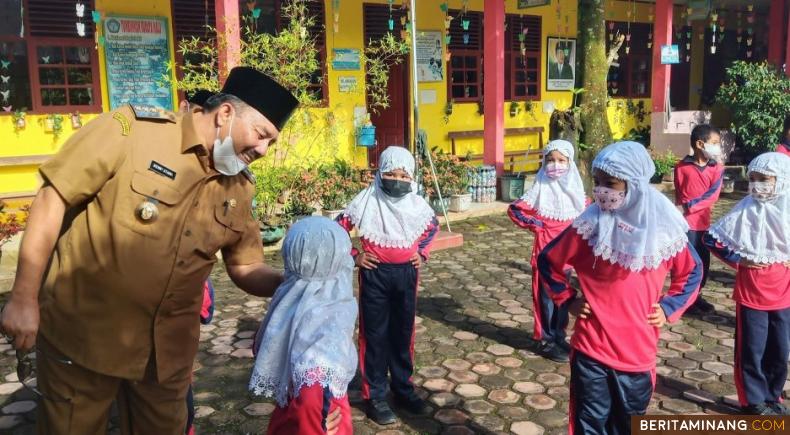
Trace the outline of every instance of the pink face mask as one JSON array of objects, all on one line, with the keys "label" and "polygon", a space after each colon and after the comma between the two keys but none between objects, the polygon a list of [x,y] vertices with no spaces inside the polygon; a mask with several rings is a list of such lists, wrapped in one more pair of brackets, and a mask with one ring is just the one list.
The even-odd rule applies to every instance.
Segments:
[{"label": "pink face mask", "polygon": [[551,162],[546,165],[546,173],[548,177],[553,179],[557,179],[565,175],[569,170],[569,165],[564,163],[559,163]]},{"label": "pink face mask", "polygon": [[619,209],[623,205],[625,198],[626,191],[620,191],[605,187],[599,186],[594,188],[593,193],[596,202],[603,211],[611,211]]}]

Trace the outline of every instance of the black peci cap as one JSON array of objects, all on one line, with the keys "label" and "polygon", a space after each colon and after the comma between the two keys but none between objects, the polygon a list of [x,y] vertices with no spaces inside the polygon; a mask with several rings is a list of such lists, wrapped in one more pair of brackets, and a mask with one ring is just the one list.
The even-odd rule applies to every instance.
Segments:
[{"label": "black peci cap", "polygon": [[299,103],[295,96],[288,90],[268,76],[250,67],[236,67],[231,70],[221,92],[227,94],[234,95],[264,115],[280,131],[297,108]]},{"label": "black peci cap", "polygon": [[205,102],[215,93],[208,90],[200,89],[202,90],[198,90],[185,93],[185,99],[191,104],[199,106],[204,106]]}]

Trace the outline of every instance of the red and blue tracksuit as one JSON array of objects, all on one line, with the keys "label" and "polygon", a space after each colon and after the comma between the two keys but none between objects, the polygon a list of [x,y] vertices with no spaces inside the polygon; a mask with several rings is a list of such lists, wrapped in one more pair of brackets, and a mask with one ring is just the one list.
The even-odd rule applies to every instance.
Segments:
[{"label": "red and blue tracksuit", "polygon": [[[702,275],[701,261],[691,246],[661,263],[657,269],[634,272],[595,256],[589,244],[572,228],[568,228],[542,251],[538,259],[538,268],[542,279],[556,304],[566,304],[576,297],[576,290],[570,287],[564,268],[571,266],[576,271],[584,298],[591,308],[592,313],[587,319],[577,318],[571,340],[571,402],[569,408],[569,433],[630,433],[630,416],[645,414],[654,387],[657,346],[660,329],[647,324],[647,317],[653,310],[652,304],[659,303],[669,322],[675,322],[696,298]],[[662,293],[666,276],[671,275],[671,284],[666,295]]]},{"label": "red and blue tracksuit", "polygon": [[571,224],[573,220],[560,221],[539,216],[536,210],[520,198],[509,206],[508,215],[515,224],[534,233],[534,241],[530,263],[532,270],[532,288],[534,321],[533,338],[545,342],[564,343],[566,335],[565,330],[568,324],[568,317],[567,304],[555,305],[551,298],[545,291],[541,291],[540,281],[537,264],[538,255],[548,244],[552,240],[560,234]]},{"label": "red and blue tracksuit", "polygon": [[704,166],[699,166],[693,156],[687,156],[677,164],[674,170],[675,204],[683,207],[683,213],[689,226],[688,237],[690,242],[697,252],[703,263],[703,274],[701,287],[705,287],[710,265],[710,253],[704,244],[702,238],[710,227],[712,209],[719,197],[723,179],[724,167],[712,159]]},{"label": "red and blue tracksuit", "polygon": [[[365,238],[361,238],[362,250],[377,257],[381,262],[373,270],[361,269],[359,276],[359,360],[362,379],[362,394],[364,399],[385,400],[387,391],[387,372],[391,377],[390,388],[394,395],[407,399],[414,397],[414,386],[411,379],[413,373],[414,341],[417,290],[419,281],[418,269],[413,266],[409,259],[418,252],[424,262],[428,260],[432,242],[439,229],[438,220],[434,217],[425,232],[408,248],[385,248],[374,244]],[[349,217],[341,214],[336,221],[349,232],[354,228]],[[352,254],[355,258],[360,252],[354,247]]]},{"label": "red and blue tracksuit", "polygon": [[[213,317],[215,302],[214,287],[208,279],[204,282],[203,293],[203,301],[201,309],[200,318],[201,324],[206,325],[210,323]],[[194,435],[194,427],[195,411],[193,391],[191,384],[187,393],[188,419],[185,434]]]},{"label": "red and blue tracksuit", "polygon": [[736,343],[734,367],[736,388],[741,407],[781,401],[787,373],[787,362],[790,355],[790,269],[784,263],[775,263],[761,269],[739,266],[740,256],[719,242],[709,234],[703,239],[712,253],[730,266],[736,269],[736,280],[732,298],[736,303]]},{"label": "red and blue tracksuit", "polygon": [[297,397],[291,399],[286,407],[277,407],[272,414],[266,434],[275,435],[322,435],[326,433],[326,421],[329,414],[340,407],[341,419],[337,435],[349,435],[353,434],[351,409],[347,395],[340,398],[334,398],[328,388],[322,387],[319,382],[310,386],[302,387]]}]

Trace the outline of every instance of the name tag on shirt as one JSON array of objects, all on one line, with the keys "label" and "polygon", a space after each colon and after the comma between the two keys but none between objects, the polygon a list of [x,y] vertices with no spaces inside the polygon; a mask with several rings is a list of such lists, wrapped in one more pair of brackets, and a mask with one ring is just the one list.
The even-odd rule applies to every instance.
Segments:
[{"label": "name tag on shirt", "polygon": [[155,161],[151,161],[149,168],[149,170],[160,175],[174,180],[176,176],[176,172]]}]

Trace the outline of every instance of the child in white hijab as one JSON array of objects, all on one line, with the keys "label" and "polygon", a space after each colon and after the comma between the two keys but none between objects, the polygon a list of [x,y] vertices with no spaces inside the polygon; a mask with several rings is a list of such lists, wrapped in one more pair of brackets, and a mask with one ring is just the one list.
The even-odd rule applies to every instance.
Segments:
[{"label": "child in white hijab", "polygon": [[429,258],[431,243],[439,228],[434,212],[423,198],[416,194],[415,171],[415,160],[408,150],[402,147],[392,146],[383,151],[379,160],[379,168],[374,182],[354,198],[337,221],[346,230],[358,229],[362,249],[351,251],[360,270],[360,320],[359,347],[363,398],[368,399],[368,416],[377,423],[383,425],[395,423],[396,417],[386,400],[387,388],[387,372],[391,377],[390,388],[397,404],[415,414],[426,414],[432,410],[416,393],[411,378],[414,370],[413,357],[413,343],[420,265]]},{"label": "child in white hijab", "polygon": [[704,240],[712,253],[737,270],[733,298],[736,303],[735,383],[740,403],[745,413],[761,415],[790,415],[790,411],[781,401],[787,373],[787,361],[790,354],[790,252],[790,157],[775,152],[759,155],[749,164],[750,193],[712,227]]},{"label": "child in white hijab", "polygon": [[532,269],[532,287],[534,322],[533,338],[541,342],[540,352],[547,358],[559,362],[567,362],[570,349],[565,340],[568,321],[567,305],[556,306],[547,293],[541,290],[537,264],[538,255],[548,244],[571,224],[584,210],[587,204],[581,177],[574,161],[574,148],[570,142],[563,140],[555,140],[548,143],[544,149],[544,162],[537,174],[533,185],[521,198],[510,205],[508,215],[515,224],[534,233],[535,237],[530,262]]},{"label": "child in white hijab", "polygon": [[327,419],[340,410],[340,423],[337,434],[347,435],[352,433],[351,414],[346,392],[348,385],[356,373],[357,357],[353,336],[357,314],[357,306],[352,287],[353,261],[350,255],[351,242],[346,232],[332,221],[321,217],[312,217],[300,221],[291,227],[284,241],[282,250],[285,267],[285,279],[276,291],[267,314],[258,331],[254,348],[256,357],[249,385],[251,393],[275,398],[277,405],[269,423],[268,434],[284,434],[316,435],[327,433]]},{"label": "child in white hijab", "polygon": [[[694,300],[702,278],[702,263],[688,242],[686,221],[673,204],[648,183],[656,168],[643,145],[633,142],[618,142],[603,149],[593,161],[595,203],[586,209],[569,228],[551,242],[539,256],[538,266],[543,282],[557,305],[571,302],[570,312],[578,316],[571,339],[571,400],[569,412],[569,433],[630,433],[630,416],[645,414],[654,386],[657,345],[660,329],[666,322],[676,321]],[[582,296],[570,287],[565,271],[568,266],[573,267],[578,277]],[[668,275],[672,281],[666,295],[662,288]]]}]

